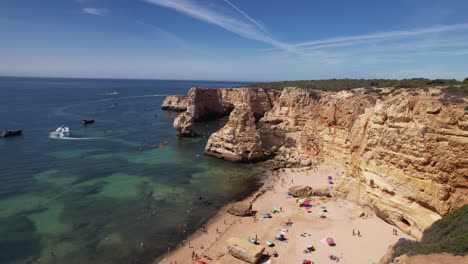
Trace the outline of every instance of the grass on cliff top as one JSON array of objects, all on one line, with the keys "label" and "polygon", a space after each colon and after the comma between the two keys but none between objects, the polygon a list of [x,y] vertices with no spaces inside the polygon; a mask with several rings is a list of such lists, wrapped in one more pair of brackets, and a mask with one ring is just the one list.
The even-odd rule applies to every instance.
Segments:
[{"label": "grass on cliff top", "polygon": [[395,252],[393,255],[393,259],[404,254],[413,255],[422,254],[441,253],[445,252],[457,255],[466,255],[468,252],[468,204],[459,208],[443,218],[435,222],[432,226],[425,230],[421,242],[414,242],[410,241],[400,242],[394,247]]},{"label": "grass on cliff top", "polygon": [[335,91],[348,90],[356,88],[369,87],[377,87],[379,88],[384,87],[407,88],[420,88],[438,86],[444,86],[459,85],[463,83],[453,79],[437,79],[433,80],[424,78],[413,78],[411,79],[404,79],[400,80],[392,79],[338,79],[316,80],[303,80],[287,81],[275,82],[255,83],[248,86],[251,87],[255,87],[277,89],[282,89],[285,87],[297,87],[327,91]]}]

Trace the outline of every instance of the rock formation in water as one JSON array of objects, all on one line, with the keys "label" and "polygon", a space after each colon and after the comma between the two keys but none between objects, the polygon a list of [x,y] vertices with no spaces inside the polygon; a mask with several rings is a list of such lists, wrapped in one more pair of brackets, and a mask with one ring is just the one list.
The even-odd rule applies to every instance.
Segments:
[{"label": "rock formation in water", "polygon": [[[193,135],[193,123],[199,121],[230,114],[228,123],[210,137],[205,152],[210,155],[237,161],[247,161],[251,159],[262,159],[263,154],[273,152],[274,159],[270,162],[282,167],[307,166],[325,160],[333,162],[345,169],[337,188],[334,192],[334,196],[348,199],[371,209],[380,217],[417,238],[421,236],[423,230],[442,216],[468,202],[468,114],[464,109],[466,102],[444,100],[439,96],[432,96],[401,89],[397,93],[382,95],[366,92],[364,88],[338,92],[327,92],[297,88],[285,88],[281,91],[247,88],[209,89],[192,88],[188,95],[187,110],[175,120],[174,125],[182,135]],[[267,151],[261,148],[261,136],[266,132],[284,136],[283,144]]]},{"label": "rock formation in water", "polygon": [[262,148],[262,143],[260,137],[260,132],[257,128],[252,110],[249,106],[243,105],[239,105],[234,108],[230,115],[227,124],[218,131],[212,134],[208,140],[205,150],[205,154],[232,161],[237,162],[242,162],[255,161],[263,158],[264,154]]},{"label": "rock formation in water", "polygon": [[161,106],[161,109],[165,110],[180,111],[186,111],[187,109],[187,96],[185,95],[168,95],[163,102]]}]

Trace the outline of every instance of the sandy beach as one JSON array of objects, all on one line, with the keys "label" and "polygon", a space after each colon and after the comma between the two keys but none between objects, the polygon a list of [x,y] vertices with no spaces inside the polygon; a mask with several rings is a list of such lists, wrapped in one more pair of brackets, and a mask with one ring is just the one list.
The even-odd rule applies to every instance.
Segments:
[{"label": "sandy beach", "polygon": [[[227,249],[227,240],[232,237],[247,239],[257,236],[260,245],[265,246],[265,253],[272,254],[275,250],[279,256],[270,258],[271,263],[301,263],[306,259],[318,263],[334,263],[328,258],[332,254],[340,258],[339,263],[355,264],[372,263],[377,263],[386,252],[390,245],[394,244],[401,237],[410,238],[398,229],[398,235],[392,234],[395,227],[386,223],[375,215],[369,214],[364,217],[360,217],[363,210],[350,202],[337,199],[321,197],[313,197],[311,210],[307,211],[304,207],[299,207],[296,199],[286,194],[291,186],[306,185],[316,188],[329,187],[328,176],[333,176],[334,185],[338,184],[342,173],[341,167],[326,163],[315,169],[285,169],[272,174],[262,188],[244,201],[252,202],[253,210],[258,211],[256,220],[252,217],[238,217],[228,214],[225,207],[205,225],[206,232],[199,230],[188,238],[182,245],[170,252],[160,260],[155,261],[154,264],[196,263],[192,258],[193,251],[199,256],[208,256],[200,258],[207,263],[239,264],[244,262],[231,256]],[[270,212],[272,207],[283,210],[281,212],[272,214],[272,218],[261,219],[260,214]],[[284,229],[286,241],[279,241],[274,238]],[[335,242],[336,246],[330,246],[324,241],[331,236]],[[319,216],[321,206],[325,206],[327,211],[324,218]],[[308,245],[313,245],[316,250],[309,253],[303,252]],[[266,247],[266,240],[271,240],[275,243],[274,247]],[[294,223],[289,226],[284,225],[290,220]],[[353,236],[353,229],[357,232]],[[358,230],[361,236],[357,235]]]}]

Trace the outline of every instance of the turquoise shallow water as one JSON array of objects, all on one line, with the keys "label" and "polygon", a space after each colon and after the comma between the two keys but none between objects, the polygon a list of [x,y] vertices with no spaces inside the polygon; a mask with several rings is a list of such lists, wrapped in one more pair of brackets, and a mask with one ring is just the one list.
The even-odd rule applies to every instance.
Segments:
[{"label": "turquoise shallow water", "polygon": [[[24,128],[25,132],[21,137],[0,140],[0,263],[32,263],[35,258],[40,258],[42,263],[147,263],[176,245],[188,234],[197,228],[223,205],[228,202],[246,195],[256,188],[261,178],[261,171],[252,165],[231,163],[204,156],[202,152],[206,142],[206,138],[178,138],[171,124],[177,113],[160,111],[159,107],[166,94],[184,93],[192,86],[217,87],[239,85],[239,83],[225,83],[182,81],[148,81],[0,78],[0,129]],[[49,132],[63,124],[71,128],[73,139],[49,139]],[[218,126],[216,121],[200,126],[208,132],[216,130]],[[80,124],[82,118],[95,118],[97,123],[84,127]],[[164,148],[152,147],[165,140],[170,143]],[[118,95],[105,94],[118,90]],[[188,228],[184,233],[181,227],[186,224]],[[145,248],[140,248],[140,242],[144,242]],[[119,102],[115,108],[112,102]]]}]

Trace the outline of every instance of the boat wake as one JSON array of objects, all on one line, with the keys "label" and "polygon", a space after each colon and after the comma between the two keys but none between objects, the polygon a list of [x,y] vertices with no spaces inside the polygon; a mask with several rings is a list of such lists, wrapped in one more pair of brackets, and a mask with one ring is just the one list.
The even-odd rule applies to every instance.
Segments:
[{"label": "boat wake", "polygon": [[95,138],[77,137],[71,137],[71,132],[69,128],[64,126],[61,126],[54,131],[49,133],[49,138],[53,139],[72,140],[86,140],[97,139]]},{"label": "boat wake", "polygon": [[56,132],[53,132],[49,133],[49,138],[53,139],[66,140],[89,140],[98,139],[96,138],[83,138],[75,137],[63,136]]},{"label": "boat wake", "polygon": [[104,95],[117,95],[120,93],[116,91],[108,93],[104,93]]}]

